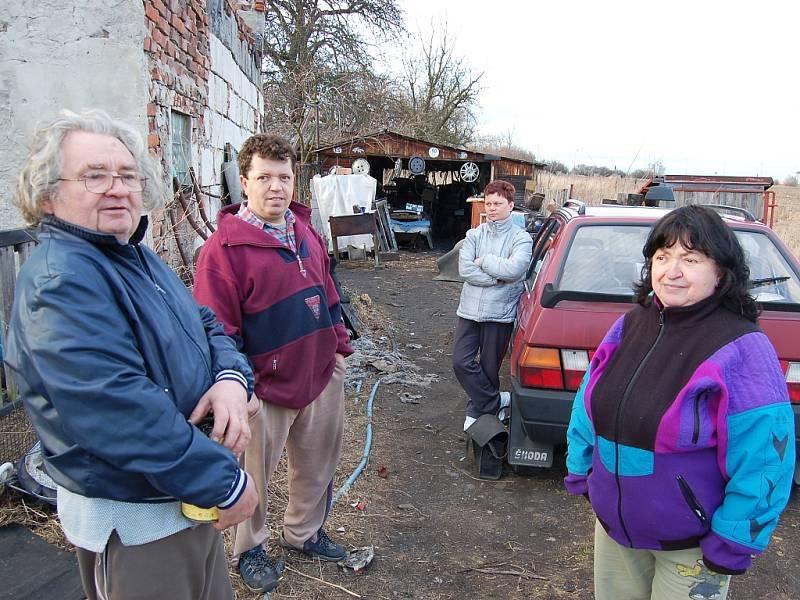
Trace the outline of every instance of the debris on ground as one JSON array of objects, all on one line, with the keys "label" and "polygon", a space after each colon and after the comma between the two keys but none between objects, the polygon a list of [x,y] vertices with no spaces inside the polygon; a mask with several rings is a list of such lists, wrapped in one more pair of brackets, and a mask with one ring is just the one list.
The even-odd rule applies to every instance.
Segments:
[{"label": "debris on ground", "polygon": [[360,547],[348,552],[346,557],[337,563],[339,565],[343,567],[352,569],[357,573],[362,571],[370,565],[374,558],[374,546],[370,545],[371,546]]},{"label": "debris on ground", "polygon": [[348,378],[345,385],[346,387],[346,391],[348,392],[352,391],[356,394],[360,393],[363,386],[364,380],[363,378],[351,379]]},{"label": "debris on ground", "polygon": [[357,340],[350,342],[355,352],[347,358],[348,373],[347,378],[348,382],[374,377],[376,374],[382,377],[383,384],[401,383],[407,386],[413,386],[428,387],[433,383],[439,380],[439,375],[432,373],[422,373],[421,368],[409,360],[395,348],[392,348],[391,340],[387,339],[381,345],[375,344],[370,333],[366,332],[363,336]]},{"label": "debris on ground", "polygon": [[382,464],[377,468],[377,472],[378,476],[385,479],[388,478],[389,472],[388,468],[383,464]]},{"label": "debris on ground", "polygon": [[379,359],[370,363],[370,364],[378,370],[383,372],[390,373],[395,373],[398,369],[398,365],[384,359]]},{"label": "debris on ground", "polygon": [[422,397],[422,395],[417,394],[415,395],[408,392],[403,392],[400,396],[401,403],[408,404],[419,404]]}]

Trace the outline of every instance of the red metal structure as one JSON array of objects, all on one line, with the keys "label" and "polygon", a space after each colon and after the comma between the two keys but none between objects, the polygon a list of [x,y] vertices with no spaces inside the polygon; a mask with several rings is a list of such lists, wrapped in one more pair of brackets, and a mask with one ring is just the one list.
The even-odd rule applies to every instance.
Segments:
[{"label": "red metal structure", "polygon": [[656,177],[648,181],[639,192],[643,194],[651,187],[661,185],[670,187],[675,197],[675,206],[690,204],[705,204],[730,206],[746,210],[771,228],[774,223],[774,212],[777,205],[774,191],[768,190],[775,183],[771,177],[684,175],[674,175],[670,174]]}]

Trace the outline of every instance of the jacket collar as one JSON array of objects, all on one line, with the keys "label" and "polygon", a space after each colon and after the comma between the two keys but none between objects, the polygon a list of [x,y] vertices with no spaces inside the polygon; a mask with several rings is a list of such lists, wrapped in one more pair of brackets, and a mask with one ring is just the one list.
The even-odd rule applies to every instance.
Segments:
[{"label": "jacket collar", "polygon": [[[51,214],[47,214],[42,219],[42,225],[51,228],[66,232],[97,245],[106,246],[124,246],[128,244],[120,242],[113,234],[104,233],[67,222]],[[144,237],[148,224],[148,216],[142,215],[136,229],[127,243],[134,244],[139,244]]]},{"label": "jacket collar", "polygon": [[491,232],[495,233],[504,233],[508,231],[512,228],[513,224],[511,215],[505,219],[496,221],[491,221],[487,219],[486,223]]},{"label": "jacket collar", "polygon": [[720,308],[721,304],[721,298],[716,294],[712,294],[711,296],[696,303],[688,306],[681,307],[665,308],[658,297],[653,295],[652,306],[663,315],[664,322],[674,326],[689,327],[693,327]]},{"label": "jacket collar", "polygon": [[[222,243],[252,244],[261,246],[274,244],[272,236],[265,236],[263,230],[244,221],[236,216],[240,207],[240,203],[227,206],[219,211],[217,219],[218,229],[223,236]],[[310,208],[293,200],[288,207],[296,217],[296,226],[295,233],[298,244],[302,237],[303,229],[309,227],[311,212]],[[280,245],[275,239],[274,245]]]}]

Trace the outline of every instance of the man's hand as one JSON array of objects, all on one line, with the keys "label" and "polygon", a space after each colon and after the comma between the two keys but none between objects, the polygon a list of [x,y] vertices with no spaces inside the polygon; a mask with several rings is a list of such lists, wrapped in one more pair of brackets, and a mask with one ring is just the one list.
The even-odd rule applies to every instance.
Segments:
[{"label": "man's hand", "polygon": [[244,521],[252,515],[258,505],[258,494],[253,483],[253,478],[248,475],[246,487],[240,498],[234,505],[227,509],[219,509],[219,520],[213,524],[214,528],[220,531]]},{"label": "man's hand", "polygon": [[214,424],[210,438],[215,439],[221,439],[224,434],[223,445],[228,448],[238,457],[245,449],[251,437],[247,414],[247,396],[245,388],[238,381],[228,380],[220,380],[213,384],[200,400],[188,420],[194,424],[198,424],[209,411],[213,411],[214,419]]},{"label": "man's hand", "polygon": [[248,419],[254,418],[261,408],[261,400],[253,393],[250,398],[246,405],[247,411],[247,415]]},{"label": "man's hand", "polygon": [[480,268],[482,260],[481,257],[477,257],[479,258],[474,259],[473,263]]},{"label": "man's hand", "polygon": [[336,353],[335,358],[337,365],[338,366],[346,370],[346,357],[340,353]]}]

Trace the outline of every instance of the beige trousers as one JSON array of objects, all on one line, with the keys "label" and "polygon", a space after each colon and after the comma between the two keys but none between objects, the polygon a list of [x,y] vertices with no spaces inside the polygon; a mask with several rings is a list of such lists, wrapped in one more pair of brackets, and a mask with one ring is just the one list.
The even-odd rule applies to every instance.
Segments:
[{"label": "beige trousers", "polygon": [[267,487],[285,447],[288,461],[288,504],[284,514],[283,535],[289,544],[301,549],[305,541],[311,539],[324,524],[330,504],[333,478],[340,458],[344,420],[344,382],[346,370],[344,362],[338,359],[331,379],[320,395],[302,410],[290,409],[261,402],[261,409],[250,421],[252,437],[242,457],[243,468],[252,476],[259,495],[259,504],[252,517],[236,526],[232,556],[234,560],[243,552],[265,542],[269,537],[269,531],[265,524],[267,513]]},{"label": "beige trousers", "polygon": [[658,551],[626,548],[610,538],[597,520],[595,524],[594,560],[595,600],[687,600],[699,598],[712,598],[716,600],[726,600],[731,576],[714,573],[703,565],[700,547],[674,551]]},{"label": "beige trousers", "polygon": [[97,554],[77,547],[77,556],[84,590],[89,600],[154,600],[168,598],[172,600],[233,600],[234,596],[229,576],[221,534],[209,525],[200,525],[194,528],[185,529],[166,538],[145,544],[133,546],[123,546],[116,532],[112,534],[103,553]]}]

